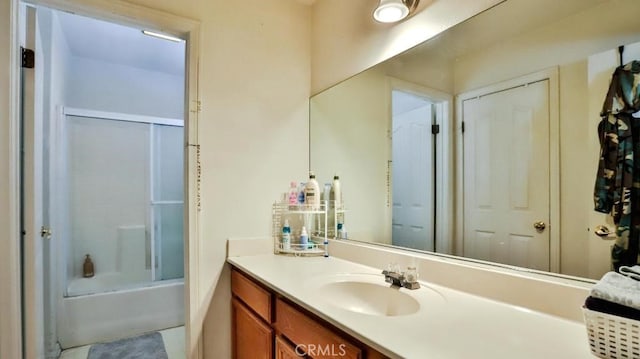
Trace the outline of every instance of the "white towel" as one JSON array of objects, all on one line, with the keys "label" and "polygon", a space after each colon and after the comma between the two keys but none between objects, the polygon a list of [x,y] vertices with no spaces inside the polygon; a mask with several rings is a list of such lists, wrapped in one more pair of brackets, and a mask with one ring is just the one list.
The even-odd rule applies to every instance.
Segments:
[{"label": "white towel", "polygon": [[640,310],[640,281],[635,280],[615,272],[608,272],[603,276],[601,280],[597,282],[591,290],[590,296],[594,297]]},{"label": "white towel", "polygon": [[623,275],[624,275],[638,281],[640,281],[640,265],[635,265],[631,267],[627,266],[622,266],[619,268],[619,272]]}]

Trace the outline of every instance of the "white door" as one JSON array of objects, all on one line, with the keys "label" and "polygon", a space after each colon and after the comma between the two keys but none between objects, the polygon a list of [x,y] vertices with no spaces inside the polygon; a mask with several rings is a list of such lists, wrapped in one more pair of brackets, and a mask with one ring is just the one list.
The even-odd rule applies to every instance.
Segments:
[{"label": "white door", "polygon": [[[549,81],[545,80],[535,83],[465,100],[462,107],[465,130],[463,137],[464,157],[464,256],[483,260],[549,271],[549,199],[550,185],[549,156]],[[538,230],[533,225],[539,222]]]},{"label": "white door", "polygon": [[42,84],[43,80],[41,61],[37,47],[39,38],[36,34],[37,13],[35,8],[27,6],[26,11],[24,39],[22,46],[35,51],[36,57],[35,68],[22,68],[22,90],[23,94],[22,107],[22,140],[21,144],[23,148],[22,167],[22,223],[23,235],[22,239],[23,251],[22,257],[23,265],[23,307],[24,354],[26,358],[44,358],[44,352],[43,251],[41,231],[43,227],[43,206],[42,159],[43,155],[42,114]]},{"label": "white door", "polygon": [[[394,113],[392,120],[392,197],[393,204],[392,223],[392,241],[393,245],[430,251],[434,251],[434,147],[431,126],[433,122],[432,104],[428,101],[406,93],[394,91],[393,96]],[[398,110],[402,103],[408,104],[408,108]]]}]

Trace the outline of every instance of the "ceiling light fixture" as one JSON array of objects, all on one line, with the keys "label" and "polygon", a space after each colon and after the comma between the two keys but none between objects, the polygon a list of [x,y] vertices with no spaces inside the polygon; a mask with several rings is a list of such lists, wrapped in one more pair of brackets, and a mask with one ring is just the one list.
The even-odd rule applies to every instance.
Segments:
[{"label": "ceiling light fixture", "polygon": [[185,40],[176,37],[164,34],[146,30],[142,30],[142,33],[146,35],[171,41],[176,42],[181,42]]},{"label": "ceiling light fixture", "polygon": [[405,18],[411,14],[416,10],[419,0],[380,0],[378,7],[374,11],[373,16],[376,21],[383,23],[391,23],[399,21]]}]

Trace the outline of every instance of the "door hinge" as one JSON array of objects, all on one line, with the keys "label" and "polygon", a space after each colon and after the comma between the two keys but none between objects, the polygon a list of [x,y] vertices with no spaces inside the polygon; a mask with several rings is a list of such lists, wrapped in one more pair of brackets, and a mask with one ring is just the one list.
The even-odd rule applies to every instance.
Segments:
[{"label": "door hinge", "polygon": [[192,101],[191,104],[190,112],[195,113],[200,113],[202,109],[201,101],[199,100],[195,100],[197,101]]},{"label": "door hinge", "polygon": [[440,130],[440,126],[437,124],[433,124],[431,128],[432,134],[439,134]]},{"label": "door hinge", "polygon": [[466,122],[462,121],[461,126],[461,132],[464,133],[465,131],[465,123]]},{"label": "door hinge", "polygon": [[21,47],[21,58],[22,56],[21,65],[24,68],[34,68],[35,62],[35,54],[33,50],[27,48]]}]

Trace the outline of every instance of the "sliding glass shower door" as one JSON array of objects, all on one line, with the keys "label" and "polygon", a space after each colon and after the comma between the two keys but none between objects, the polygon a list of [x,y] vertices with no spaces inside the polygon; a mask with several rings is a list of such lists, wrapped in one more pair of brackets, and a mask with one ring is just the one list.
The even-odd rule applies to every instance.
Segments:
[{"label": "sliding glass shower door", "polygon": [[[130,288],[161,280],[184,278],[183,245],[183,128],[179,122],[118,114],[111,119],[106,113],[99,116],[82,116],[69,109],[62,122],[61,141],[64,155],[61,162],[58,181],[61,189],[60,217],[64,235],[60,237],[67,255],[67,295],[71,296]],[[94,268],[94,276],[88,278],[85,264],[90,259]]]},{"label": "sliding glass shower door", "polygon": [[152,129],[153,135],[153,173],[151,207],[153,222],[153,234],[155,250],[154,268],[156,268],[154,280],[162,280],[184,278],[183,217],[183,192],[183,152],[184,144],[183,127],[160,125],[154,125]]}]

